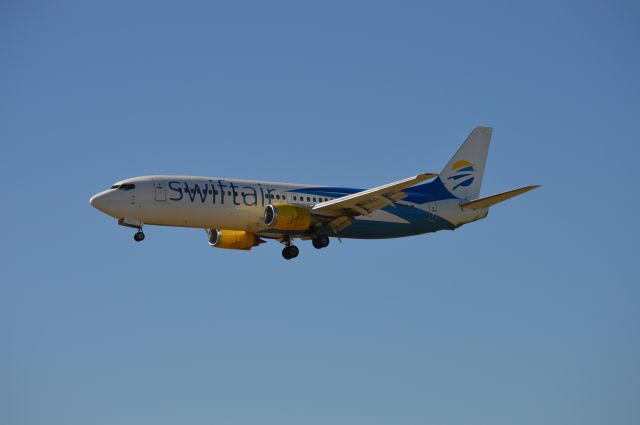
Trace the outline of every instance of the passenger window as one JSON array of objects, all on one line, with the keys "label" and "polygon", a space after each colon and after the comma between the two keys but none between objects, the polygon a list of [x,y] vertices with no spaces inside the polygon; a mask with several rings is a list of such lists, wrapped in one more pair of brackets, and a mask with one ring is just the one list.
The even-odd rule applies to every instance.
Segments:
[{"label": "passenger window", "polygon": [[316,202],[316,197],[313,197],[313,202]]},{"label": "passenger window", "polygon": [[297,199],[295,195],[293,197],[294,202],[295,201],[297,200]]},{"label": "passenger window", "polygon": [[278,199],[280,199],[280,195],[278,193],[276,196],[276,199],[280,200]]},{"label": "passenger window", "polygon": [[307,202],[310,202],[310,197],[307,196]]},{"label": "passenger window", "polygon": [[230,196],[231,196],[231,191],[227,191],[227,195]]}]

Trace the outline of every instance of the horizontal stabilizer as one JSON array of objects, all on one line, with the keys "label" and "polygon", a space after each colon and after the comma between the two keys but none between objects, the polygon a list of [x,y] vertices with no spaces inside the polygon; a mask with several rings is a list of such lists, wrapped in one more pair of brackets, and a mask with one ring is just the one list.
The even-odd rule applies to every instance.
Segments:
[{"label": "horizontal stabilizer", "polygon": [[463,209],[475,209],[488,208],[496,204],[516,196],[520,195],[536,188],[540,187],[540,185],[532,185],[490,196],[481,198],[468,202],[461,205]]}]

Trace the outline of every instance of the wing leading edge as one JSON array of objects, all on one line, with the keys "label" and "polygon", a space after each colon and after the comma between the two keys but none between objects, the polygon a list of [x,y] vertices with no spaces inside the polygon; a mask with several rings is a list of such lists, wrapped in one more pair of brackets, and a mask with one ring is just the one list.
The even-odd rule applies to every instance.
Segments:
[{"label": "wing leading edge", "polygon": [[423,173],[412,177],[335,199],[317,204],[312,209],[313,215],[331,218],[350,218],[361,215],[368,215],[377,210],[389,206],[394,206],[396,202],[408,196],[403,190],[421,182],[434,178],[439,174],[432,173]]}]

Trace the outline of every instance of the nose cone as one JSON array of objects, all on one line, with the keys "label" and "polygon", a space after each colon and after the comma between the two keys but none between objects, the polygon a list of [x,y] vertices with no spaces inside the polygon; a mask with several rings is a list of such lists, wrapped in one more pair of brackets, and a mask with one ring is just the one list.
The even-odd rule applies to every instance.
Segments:
[{"label": "nose cone", "polygon": [[106,195],[105,192],[102,192],[97,194],[90,198],[90,204],[95,208],[99,210],[104,212],[106,205],[105,199]]}]

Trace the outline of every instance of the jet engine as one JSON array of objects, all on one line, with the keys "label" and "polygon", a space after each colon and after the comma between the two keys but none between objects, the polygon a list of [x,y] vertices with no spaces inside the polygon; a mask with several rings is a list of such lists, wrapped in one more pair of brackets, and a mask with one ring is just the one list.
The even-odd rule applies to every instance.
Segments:
[{"label": "jet engine", "polygon": [[208,230],[209,238],[209,243],[212,247],[228,249],[245,250],[249,250],[253,247],[265,242],[256,235],[245,231],[237,230],[232,230],[212,229]]},{"label": "jet engine", "polygon": [[309,209],[295,205],[284,203],[276,203],[266,206],[264,214],[264,220],[267,226],[280,230],[308,230],[311,226],[312,222],[311,213]]}]

